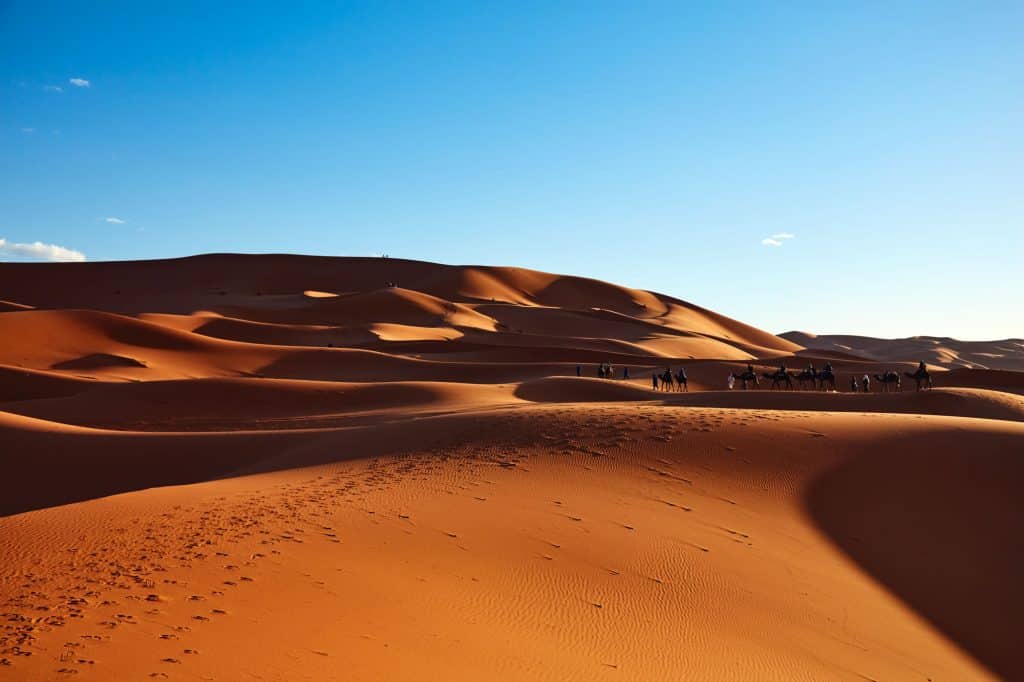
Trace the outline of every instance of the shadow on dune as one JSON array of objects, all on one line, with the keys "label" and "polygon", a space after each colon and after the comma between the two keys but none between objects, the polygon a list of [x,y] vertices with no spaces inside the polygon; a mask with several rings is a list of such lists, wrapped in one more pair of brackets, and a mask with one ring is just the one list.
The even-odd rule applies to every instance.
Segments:
[{"label": "shadow on dune", "polygon": [[923,443],[910,439],[886,448],[888,455],[866,454],[847,461],[822,475],[808,490],[807,505],[814,519],[839,547],[860,566],[986,667],[1005,679],[1024,679],[1024,658],[1020,651],[1020,615],[1024,607],[1024,540],[1024,508],[1020,496],[1024,481],[1024,444],[1020,437],[1006,434],[983,449],[959,450],[955,441],[943,447],[943,436]]},{"label": "shadow on dune", "polygon": [[611,402],[656,401],[665,396],[629,383],[593,378],[557,377],[549,377],[524,382],[515,389],[514,394],[517,398],[536,403]]},{"label": "shadow on dune", "polygon": [[61,370],[83,370],[124,367],[146,368],[146,364],[133,358],[113,354],[101,353],[95,353],[78,358],[54,364],[50,369]]}]

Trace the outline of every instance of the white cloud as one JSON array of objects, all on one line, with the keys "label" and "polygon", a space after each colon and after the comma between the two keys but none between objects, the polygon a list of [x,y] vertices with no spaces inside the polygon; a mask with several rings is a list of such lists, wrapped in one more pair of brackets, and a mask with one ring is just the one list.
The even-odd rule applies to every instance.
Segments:
[{"label": "white cloud", "polygon": [[35,132],[35,128],[29,127],[23,127],[22,129],[21,127],[21,132],[26,133],[31,133]]},{"label": "white cloud", "polygon": [[767,246],[778,247],[782,246],[785,240],[795,239],[795,234],[786,232],[773,234],[771,237],[767,237],[761,240],[761,244]]},{"label": "white cloud", "polygon": [[48,92],[55,92],[59,93],[63,92],[63,88],[61,86],[53,85],[45,85],[42,89]]},{"label": "white cloud", "polygon": [[105,222],[113,224],[124,224],[126,221],[122,219],[115,217],[105,217]]},{"label": "white cloud", "polygon": [[10,256],[40,260],[55,261],[66,261],[81,262],[86,260],[85,254],[75,250],[56,245],[47,244],[37,241],[33,243],[12,243],[0,237],[0,256]]},{"label": "white cloud", "polygon": [[68,82],[77,87],[83,88],[87,88],[91,86],[90,81],[85,79],[79,78],[70,78]]}]

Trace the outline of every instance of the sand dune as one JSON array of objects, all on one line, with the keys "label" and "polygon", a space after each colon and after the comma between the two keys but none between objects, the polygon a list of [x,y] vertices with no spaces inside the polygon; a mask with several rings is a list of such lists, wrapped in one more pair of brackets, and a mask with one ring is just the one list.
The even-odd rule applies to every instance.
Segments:
[{"label": "sand dune", "polygon": [[816,335],[803,332],[786,332],[782,337],[809,349],[835,351],[878,361],[923,361],[948,368],[967,368],[1024,371],[1024,339],[1010,339],[995,341],[970,342],[949,338],[922,336],[900,339],[887,339],[850,335]]},{"label": "sand dune", "polygon": [[[507,267],[453,266],[389,259],[213,255],[176,260],[120,263],[0,264],[0,658],[0,679],[565,680],[1023,679],[1016,614],[1024,607],[1021,488],[1024,484],[1024,380],[1010,341],[981,347],[919,339],[871,344],[848,337],[775,336],[679,299],[594,280]],[[758,373],[832,363],[840,391],[725,390],[725,377],[753,365]],[[848,393],[850,379],[887,370],[911,371],[920,358],[932,363],[933,391]],[[653,391],[650,376],[667,368],[688,372],[690,393]],[[615,380],[596,378],[600,362],[614,362]]]}]

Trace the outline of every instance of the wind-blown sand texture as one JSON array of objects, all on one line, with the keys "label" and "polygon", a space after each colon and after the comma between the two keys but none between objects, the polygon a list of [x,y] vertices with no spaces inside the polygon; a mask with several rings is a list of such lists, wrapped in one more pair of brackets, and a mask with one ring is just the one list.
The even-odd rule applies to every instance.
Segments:
[{"label": "wind-blown sand texture", "polygon": [[[971,680],[1024,678],[1020,642],[1024,565],[1024,374],[1014,371],[933,367],[933,391],[847,394],[849,376],[915,368],[917,357],[878,360],[855,348],[821,353],[677,299],[591,280],[509,268],[448,266],[402,260],[214,255],[150,262],[0,265],[0,680],[442,680]],[[759,371],[829,360],[837,367],[840,393],[724,390],[726,375],[753,363]],[[655,393],[650,374],[685,365],[691,393]],[[631,381],[595,378],[601,361],[630,367]]]}]

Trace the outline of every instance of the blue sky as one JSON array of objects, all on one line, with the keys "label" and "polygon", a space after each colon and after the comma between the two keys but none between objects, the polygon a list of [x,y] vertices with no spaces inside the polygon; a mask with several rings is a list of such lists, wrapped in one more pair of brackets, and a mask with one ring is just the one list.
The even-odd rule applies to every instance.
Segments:
[{"label": "blue sky", "polygon": [[71,249],[92,260],[172,257],[214,251],[396,256],[453,263],[508,264],[589,276],[675,295],[767,329],[895,336],[929,334],[978,339],[1024,335],[1024,3],[599,3],[239,3],[213,10],[204,3],[54,3],[0,1],[0,258],[70,257],[34,242]]}]

